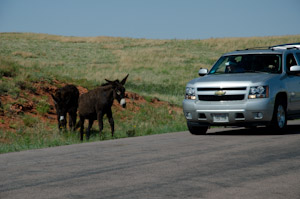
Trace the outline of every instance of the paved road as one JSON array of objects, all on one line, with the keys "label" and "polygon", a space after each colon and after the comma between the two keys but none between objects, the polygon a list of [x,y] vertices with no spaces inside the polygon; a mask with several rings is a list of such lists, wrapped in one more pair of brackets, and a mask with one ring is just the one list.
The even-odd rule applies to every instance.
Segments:
[{"label": "paved road", "polygon": [[267,132],[263,129],[254,130],[222,128],[208,130],[210,135],[202,136],[193,136],[187,132],[183,132],[90,143],[5,154],[0,155],[0,199],[27,198],[60,198],[165,198],[250,198],[295,199],[300,198],[300,122],[290,126],[286,134],[281,135],[271,132]]}]

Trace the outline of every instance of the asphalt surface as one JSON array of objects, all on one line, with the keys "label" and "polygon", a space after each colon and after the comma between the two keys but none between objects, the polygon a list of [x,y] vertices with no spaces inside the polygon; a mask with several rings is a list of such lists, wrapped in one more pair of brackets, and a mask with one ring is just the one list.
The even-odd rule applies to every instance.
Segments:
[{"label": "asphalt surface", "polygon": [[170,133],[166,134],[97,142],[4,154],[0,154],[0,199],[26,198],[52,198],[131,198],[250,198],[295,199],[300,198],[300,122],[296,121],[291,124],[284,135],[276,132],[268,132],[265,128],[251,129],[213,128],[208,130],[209,134],[204,136],[194,136],[186,132]]}]

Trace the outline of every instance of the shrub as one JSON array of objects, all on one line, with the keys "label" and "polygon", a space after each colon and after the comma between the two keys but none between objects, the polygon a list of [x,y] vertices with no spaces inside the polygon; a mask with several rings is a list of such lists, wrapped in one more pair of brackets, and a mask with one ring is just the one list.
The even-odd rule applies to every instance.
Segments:
[{"label": "shrub", "polygon": [[49,112],[50,110],[50,105],[44,100],[42,100],[38,102],[37,105],[36,109],[39,114],[43,115]]},{"label": "shrub", "polygon": [[5,77],[14,77],[18,74],[19,66],[14,62],[4,59],[0,57],[0,77],[4,76]]},{"label": "shrub", "polygon": [[38,119],[29,115],[25,115],[23,118],[23,122],[25,126],[29,127],[33,127],[38,121]]},{"label": "shrub", "polygon": [[12,55],[16,56],[20,56],[24,58],[37,58],[37,56],[30,52],[16,51],[18,52],[13,52]]},{"label": "shrub", "polygon": [[0,81],[0,94],[3,94],[8,92],[10,87],[10,86],[9,82],[5,81]]}]

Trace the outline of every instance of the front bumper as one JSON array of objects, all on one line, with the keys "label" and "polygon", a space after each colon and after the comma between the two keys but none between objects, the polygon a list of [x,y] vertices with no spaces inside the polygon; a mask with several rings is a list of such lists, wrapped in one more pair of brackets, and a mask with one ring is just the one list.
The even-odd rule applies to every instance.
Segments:
[{"label": "front bumper", "polygon": [[273,113],[274,105],[274,101],[269,98],[264,98],[262,99],[253,99],[238,101],[225,101],[211,102],[195,100],[189,100],[185,99],[183,102],[183,111],[186,118],[188,122],[197,123],[198,125],[213,126],[251,126],[261,124],[266,124],[271,122]]}]

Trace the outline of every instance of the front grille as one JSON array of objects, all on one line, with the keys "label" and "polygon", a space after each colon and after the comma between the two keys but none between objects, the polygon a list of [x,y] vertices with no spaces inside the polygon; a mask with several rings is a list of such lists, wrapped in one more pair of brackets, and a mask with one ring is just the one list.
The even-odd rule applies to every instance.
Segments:
[{"label": "front grille", "polygon": [[230,101],[243,100],[245,96],[244,94],[239,94],[241,95],[226,95],[222,96],[210,95],[198,95],[198,99],[204,101]]},{"label": "front grille", "polygon": [[230,91],[245,90],[248,88],[244,87],[230,87],[226,88],[228,87],[223,88],[217,87],[214,87],[210,88],[197,88],[197,91],[217,91],[221,90]]}]

